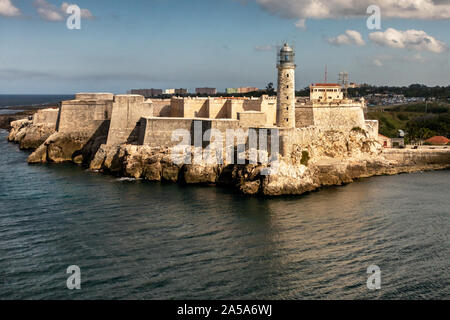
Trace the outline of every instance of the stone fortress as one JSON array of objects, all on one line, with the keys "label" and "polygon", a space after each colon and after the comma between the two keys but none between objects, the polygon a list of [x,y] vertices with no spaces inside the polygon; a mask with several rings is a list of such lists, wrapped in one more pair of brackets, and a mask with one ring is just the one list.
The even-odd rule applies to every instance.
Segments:
[{"label": "stone fortress", "polygon": [[[327,83],[310,85],[310,99],[295,98],[295,51],[286,43],[279,51],[277,64],[278,74],[278,84],[277,97],[263,96],[259,98],[199,98],[173,97],[169,99],[147,99],[143,96],[130,94],[116,95],[109,93],[78,93],[74,100],[62,101],[58,109],[39,110],[33,118],[12,122],[9,140],[19,143],[22,149],[36,149],[28,158],[28,163],[69,162],[86,165],[92,170],[152,181],[169,181],[183,183],[221,184],[235,187],[245,194],[280,195],[287,194],[300,194],[325,186],[352,182],[353,179],[375,175],[424,170],[448,168],[450,163],[450,152],[446,150],[439,151],[383,150],[378,140],[378,121],[364,119],[365,100],[351,100],[346,97],[340,85]],[[236,150],[244,145],[244,163],[225,162],[212,164],[205,161],[177,163],[172,156],[172,148],[179,145],[181,139],[173,139],[175,130],[182,130],[191,136],[191,144],[186,147],[195,153],[211,145],[212,140],[204,139],[200,145],[192,144],[198,137],[199,128],[203,139],[210,129],[214,129],[225,137],[229,131],[244,132],[245,141],[229,141],[222,151]],[[274,141],[278,142],[279,150],[274,150],[278,169],[275,174],[266,175],[262,172],[272,164],[262,162],[252,163],[250,155],[256,146],[250,143],[249,131],[256,132],[259,139],[257,148],[271,150]],[[270,134],[270,144],[262,145],[261,138]],[[274,161],[274,154],[270,154],[271,161]]]},{"label": "stone fortress", "polygon": [[[147,100],[141,95],[115,95],[108,93],[79,93],[74,100],[62,101],[54,130],[61,133],[80,132],[90,136],[100,132],[107,133],[107,145],[129,144],[148,145],[154,147],[171,147],[178,142],[172,142],[172,132],[177,129],[191,130],[195,121],[201,121],[204,128],[214,128],[224,133],[228,129],[247,128],[264,129],[279,128],[282,149],[281,155],[286,156],[291,152],[293,144],[304,144],[321,130],[340,130],[349,131],[355,128],[366,130],[376,139],[378,132],[377,121],[364,121],[364,101],[354,101],[344,98],[341,86],[334,84],[316,84],[311,86],[311,95],[308,101],[297,102],[295,95],[295,52],[289,45],[285,44],[279,52],[277,67],[278,71],[278,84],[277,97],[262,96],[261,98],[197,98],[175,97],[165,100]],[[38,112],[35,121],[42,121]]]}]

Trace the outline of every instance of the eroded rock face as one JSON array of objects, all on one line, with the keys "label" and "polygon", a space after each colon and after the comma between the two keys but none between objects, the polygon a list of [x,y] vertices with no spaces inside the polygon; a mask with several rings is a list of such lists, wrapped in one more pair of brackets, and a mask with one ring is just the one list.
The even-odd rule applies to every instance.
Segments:
[{"label": "eroded rock face", "polygon": [[[267,196],[296,195],[315,190],[323,186],[340,185],[352,182],[356,179],[376,175],[393,174],[403,172],[414,171],[414,167],[400,161],[387,160],[381,155],[378,143],[368,138],[365,132],[350,132],[347,136],[333,132],[329,136],[325,134],[318,140],[317,145],[302,146],[288,158],[281,158],[278,166],[272,167],[272,175],[263,175],[266,165],[256,164],[232,165],[214,165],[205,163],[195,164],[181,164],[181,156],[171,156],[169,149],[130,145],[110,146],[102,145],[89,165],[92,170],[101,170],[120,175],[154,181],[167,181],[191,184],[218,184],[230,186],[245,194],[253,195],[258,194]],[[307,149],[308,161],[302,161],[302,156]],[[441,168],[446,165],[442,165],[429,168]]]},{"label": "eroded rock face", "polygon": [[[280,158],[278,165],[271,167],[272,174],[266,176],[267,166],[260,164],[209,164],[205,162],[193,164],[184,164],[183,155],[172,155],[167,148],[152,148],[148,146],[126,145],[106,145],[106,136],[88,137],[79,133],[53,133],[29,156],[28,163],[67,162],[89,165],[90,170],[106,172],[116,175],[151,181],[166,181],[187,184],[217,184],[229,186],[244,194],[269,196],[290,195],[298,195],[315,190],[323,186],[340,185],[352,182],[356,179],[378,175],[392,174],[450,167],[449,155],[415,157],[414,154],[392,154],[389,159],[381,154],[381,148],[377,141],[371,140],[364,131],[354,131],[347,133],[331,131],[321,133],[309,145],[294,146],[293,151],[289,156]],[[45,130],[41,131],[26,119],[14,123],[9,139],[18,142],[26,141],[27,137],[33,142],[45,136]]]},{"label": "eroded rock face", "polygon": [[19,144],[21,149],[36,149],[45,142],[48,137],[55,133],[55,129],[52,125],[44,124],[33,124],[33,120],[23,119],[11,123],[11,130],[9,135],[8,140]]},{"label": "eroded rock face", "polygon": [[90,137],[82,134],[75,134],[61,133],[57,132],[48,137],[42,145],[29,156],[28,161],[30,163],[41,163],[50,162],[54,163],[73,162],[77,164],[88,163],[95,154],[99,145],[101,141],[92,140]]}]

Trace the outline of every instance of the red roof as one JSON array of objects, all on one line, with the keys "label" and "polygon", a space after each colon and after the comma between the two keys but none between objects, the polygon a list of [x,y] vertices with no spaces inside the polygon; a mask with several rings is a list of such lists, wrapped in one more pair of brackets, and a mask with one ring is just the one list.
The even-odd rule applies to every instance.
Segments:
[{"label": "red roof", "polygon": [[435,145],[445,145],[449,143],[450,141],[450,139],[447,138],[443,136],[435,136],[433,137],[426,140],[425,139],[425,143],[429,143]]},{"label": "red roof", "polygon": [[379,137],[385,139],[391,139],[381,134],[378,134]]},{"label": "red roof", "polygon": [[341,87],[341,85],[340,84],[332,83],[314,83],[316,84],[312,84],[312,86],[327,87]]}]

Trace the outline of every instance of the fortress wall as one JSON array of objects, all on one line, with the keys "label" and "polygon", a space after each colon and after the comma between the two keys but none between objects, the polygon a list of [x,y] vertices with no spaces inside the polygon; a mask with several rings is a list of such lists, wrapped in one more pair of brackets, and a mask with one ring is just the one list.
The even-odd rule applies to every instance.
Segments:
[{"label": "fortress wall", "polygon": [[254,127],[260,127],[267,126],[267,115],[263,112],[253,111],[250,111],[246,112],[238,112],[237,117],[239,121],[239,125],[242,127],[247,127],[245,128]]},{"label": "fortress wall", "polygon": [[171,115],[171,100],[169,99],[152,99],[153,107],[153,116],[156,117],[170,117]]},{"label": "fortress wall", "polygon": [[172,117],[174,118],[141,118],[140,132],[139,137],[139,144],[146,145],[152,147],[172,147],[177,146],[180,140],[172,141],[172,135],[175,130],[183,129],[186,130],[191,131],[193,124],[193,119],[178,118]]},{"label": "fortress wall", "polygon": [[38,110],[33,116],[33,124],[45,124],[50,126],[56,129],[57,122],[59,113],[59,109],[53,109],[49,108],[51,109],[46,109]]},{"label": "fortress wall", "polygon": [[191,134],[191,144],[193,144],[194,122],[198,121],[202,123],[202,135],[204,135],[205,131],[209,129],[216,129],[222,132],[224,138],[225,137],[227,129],[236,129],[240,126],[237,120],[219,119],[208,119],[202,120],[191,118],[142,118],[141,121],[139,137],[139,144],[146,145],[153,147],[166,147],[168,148],[173,147],[179,144],[182,138],[178,138],[173,141],[172,140],[173,133],[177,130],[188,130]]},{"label": "fortress wall", "polygon": [[419,149],[415,150],[409,149],[383,149],[382,155],[389,160],[393,160],[398,161],[406,165],[418,165],[441,164],[450,164],[450,149],[436,149],[432,150],[424,149]]},{"label": "fortress wall", "polygon": [[92,101],[102,100],[105,101],[112,101],[114,98],[114,94],[110,93],[77,93],[75,97],[75,100]]},{"label": "fortress wall", "polygon": [[108,135],[107,145],[111,145],[136,142],[138,139],[139,126],[141,117],[149,117],[153,116],[153,108],[151,100],[145,101],[144,97],[140,95],[116,95],[112,107],[112,111],[111,122]]},{"label": "fortress wall", "polygon": [[272,126],[276,125],[276,106],[277,100],[274,98],[263,98],[261,102],[260,111],[265,113],[266,115],[266,125],[268,126]]},{"label": "fortress wall", "polygon": [[59,132],[68,133],[82,133],[88,135],[92,135],[95,133],[111,119],[113,101],[105,100],[92,100],[88,101],[78,100],[62,101],[61,104],[59,118],[57,129]]},{"label": "fortress wall", "polygon": [[314,125],[314,117],[313,108],[310,106],[297,106],[295,110],[296,120],[296,128],[299,128],[306,127]]},{"label": "fortress wall", "polygon": [[178,99],[172,98],[170,104],[170,117],[180,117],[180,118],[184,117],[184,100],[182,99]]},{"label": "fortress wall", "polygon": [[261,103],[262,105],[261,99],[255,100],[251,99],[249,100],[243,100],[243,110],[241,111],[261,111]]},{"label": "fortress wall", "polygon": [[360,106],[345,106],[341,107],[339,106],[325,107],[314,105],[313,109],[314,119],[314,125],[325,128],[329,130],[345,130],[349,131],[353,128],[358,127],[364,129],[365,127],[365,122],[363,110]]},{"label": "fortress wall", "polygon": [[209,110],[208,118],[213,119],[221,119],[219,118],[225,119],[230,117],[228,110],[227,103],[227,99],[209,99],[207,100],[208,112]]},{"label": "fortress wall", "polygon": [[376,120],[365,120],[365,129],[369,134],[369,136],[371,139],[378,140],[379,128],[379,122]]},{"label": "fortress wall", "polygon": [[216,129],[222,132],[222,133],[225,138],[226,130],[232,129],[230,130],[237,130],[239,127],[239,121],[232,119],[209,119],[211,120],[207,120],[207,122],[210,121],[211,123],[210,127],[213,129]]},{"label": "fortress wall", "polygon": [[228,112],[231,120],[232,119],[237,119],[237,113],[239,112],[243,112],[244,110],[244,106],[243,108],[244,102],[244,100],[237,100],[233,99],[228,101]]},{"label": "fortress wall", "polygon": [[172,106],[171,107],[171,117],[192,118],[198,117],[203,118],[209,118],[209,111],[208,106],[207,99],[195,99],[185,98],[187,99],[181,98],[173,98],[171,101]]},{"label": "fortress wall", "polygon": [[296,128],[280,128],[280,154],[285,157],[289,157],[293,150],[294,146],[298,146],[301,148],[306,148],[312,144],[314,144],[318,137],[321,129],[315,126],[308,126],[310,127]]}]

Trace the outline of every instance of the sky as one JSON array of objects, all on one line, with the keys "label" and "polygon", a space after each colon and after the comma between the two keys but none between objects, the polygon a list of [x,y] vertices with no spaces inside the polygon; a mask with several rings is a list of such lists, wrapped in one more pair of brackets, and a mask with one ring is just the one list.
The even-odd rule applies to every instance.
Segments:
[{"label": "sky", "polygon": [[[0,94],[72,94],[78,92],[102,92],[123,93],[134,88],[188,88],[191,92],[197,87],[214,87],[221,91],[228,87],[249,86],[263,88],[270,82],[276,83],[276,48],[286,41],[292,44],[297,52],[296,88],[301,89],[312,83],[324,81],[325,65],[328,71],[328,82],[336,82],[340,71],[347,71],[352,82],[379,85],[409,85],[415,83],[430,85],[450,85],[450,0],[192,0],[79,0],[66,2],[55,0],[0,0]],[[67,29],[65,8],[73,3],[81,8],[81,30]],[[367,9],[371,4],[380,7],[380,29],[369,29]]]}]

